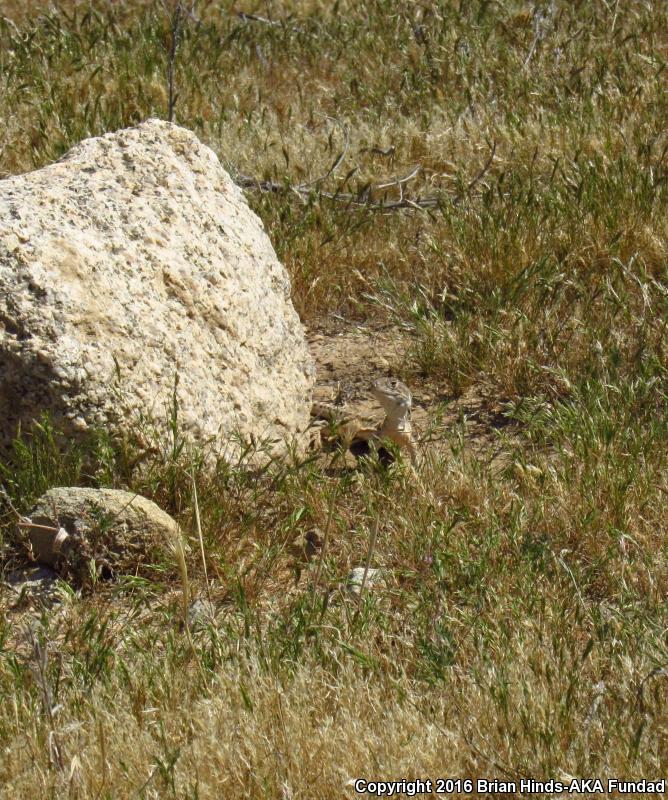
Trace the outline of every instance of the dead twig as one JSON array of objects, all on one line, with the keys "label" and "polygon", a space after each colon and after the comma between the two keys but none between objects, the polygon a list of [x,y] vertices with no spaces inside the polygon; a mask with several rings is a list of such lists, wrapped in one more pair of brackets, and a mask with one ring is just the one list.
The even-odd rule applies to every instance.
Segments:
[{"label": "dead twig", "polygon": [[[442,194],[412,199],[403,197],[403,186],[418,175],[422,167],[418,164],[407,176],[384,183],[370,184],[357,194],[350,193],[318,191],[318,196],[337,202],[346,203],[349,207],[387,212],[403,209],[423,210],[438,207],[443,200]],[[307,198],[313,194],[314,186],[320,184],[334,172],[343,160],[344,153],[339,156],[330,170],[323,176],[310,182],[295,185],[269,180],[262,180],[242,174],[237,175],[236,182],[241,188],[269,193],[285,193],[292,192],[302,198]],[[490,147],[490,152],[483,166],[476,176],[469,182],[464,190],[449,198],[452,204],[457,204],[467,197],[488,172],[493,162],[496,152],[497,142],[493,141]],[[400,187],[400,196],[398,200],[389,201],[368,199],[370,192],[390,188],[395,186]]]},{"label": "dead twig", "polygon": [[[336,193],[320,191],[318,196],[338,202],[342,202],[354,207],[367,208],[373,210],[394,210],[402,208],[430,208],[438,206],[441,198],[435,196],[424,198],[418,198],[414,200],[404,199],[396,201],[372,201],[364,198],[368,195],[368,192],[358,194],[346,193]],[[236,181],[241,188],[246,189],[257,190],[268,193],[280,193],[293,192],[302,198],[307,197],[314,191],[303,185],[290,185],[268,180],[260,180],[242,174],[237,176]]]},{"label": "dead twig", "polygon": [[238,11],[237,15],[240,19],[246,22],[256,22],[273,26],[280,26],[282,23],[279,21],[272,20],[258,15],[252,14],[247,13],[242,11]]},{"label": "dead twig", "polygon": [[482,179],[488,171],[493,161],[496,151],[497,143],[495,139],[492,144],[488,158],[480,171],[468,185],[464,193],[464,196],[469,195],[472,190]]},{"label": "dead twig", "polygon": [[305,190],[310,187],[320,185],[328,178],[335,173],[343,161],[348,151],[350,139],[350,132],[348,126],[343,125],[344,139],[344,145],[340,154],[339,154],[330,168],[325,174],[313,180],[306,183],[300,184],[299,188]]},{"label": "dead twig", "polygon": [[389,188],[396,186],[400,186],[410,181],[416,177],[419,173],[422,168],[419,164],[408,175],[402,178],[395,179],[389,182],[382,184],[377,184],[374,188],[378,190]]},{"label": "dead twig", "polygon": [[537,49],[538,44],[544,40],[549,30],[554,12],[549,10],[544,12],[535,7],[534,12],[533,26],[534,30],[534,37],[527,55],[523,64],[523,69],[526,70]]},{"label": "dead twig", "polygon": [[177,98],[175,91],[174,78],[176,58],[182,27],[182,21],[184,16],[199,22],[195,14],[196,0],[193,1],[189,11],[185,9],[182,0],[177,0],[170,11],[165,0],[161,1],[166,14],[170,16],[170,45],[168,55],[168,121],[173,123],[174,117],[174,111]]},{"label": "dead twig", "polygon": [[50,526],[32,523],[28,518],[21,517],[21,521],[17,522],[17,527],[22,528],[29,528],[34,529],[43,530],[56,533],[59,531],[59,527],[54,526]]},{"label": "dead twig", "polygon": [[292,15],[276,20],[258,15],[241,11],[236,13],[238,18],[247,23],[257,23],[275,27],[280,27],[287,28],[293,31],[301,33],[302,29],[296,25],[292,24]]}]

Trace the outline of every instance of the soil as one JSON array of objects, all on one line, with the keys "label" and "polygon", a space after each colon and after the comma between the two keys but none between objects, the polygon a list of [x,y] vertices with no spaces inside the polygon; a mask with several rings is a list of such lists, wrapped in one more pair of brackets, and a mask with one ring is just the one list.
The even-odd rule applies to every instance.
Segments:
[{"label": "soil", "polygon": [[501,467],[499,436],[502,428],[504,436],[517,434],[516,426],[503,412],[503,403],[480,381],[458,396],[436,380],[410,373],[406,365],[406,355],[412,343],[411,333],[395,325],[378,326],[349,324],[313,326],[307,332],[307,339],[316,363],[315,401],[344,405],[352,414],[375,421],[382,421],[383,413],[369,391],[372,382],[380,377],[391,376],[399,378],[409,386],[413,396],[413,424],[419,443],[447,452],[458,425],[463,427],[463,447],[476,457]]}]

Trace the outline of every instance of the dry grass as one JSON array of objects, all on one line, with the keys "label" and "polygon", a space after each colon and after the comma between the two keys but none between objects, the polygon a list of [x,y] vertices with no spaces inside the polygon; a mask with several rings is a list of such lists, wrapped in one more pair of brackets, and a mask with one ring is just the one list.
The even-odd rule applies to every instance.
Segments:
[{"label": "dry grass", "polygon": [[[340,665],[335,673],[312,664],[301,665],[287,682],[270,676],[253,662],[226,668],[213,679],[205,698],[193,694],[190,682],[166,672],[179,703],[161,695],[146,709],[139,684],[131,696],[124,685],[95,689],[83,710],[59,722],[68,751],[77,753],[68,770],[54,777],[43,747],[32,734],[39,721],[15,731],[4,772],[10,777],[13,797],[33,797],[55,785],[56,796],[163,797],[355,797],[349,783],[356,778],[396,780],[409,777],[495,776],[505,781],[544,773],[545,768],[562,781],[572,774],[610,776],[637,773],[632,752],[610,765],[602,753],[625,748],[633,736],[623,704],[602,681],[582,689],[599,675],[596,665],[582,665],[580,653],[565,653],[537,630],[523,631],[504,644],[513,656],[513,667],[498,674],[491,668],[475,678],[457,669],[448,690],[416,689],[401,675],[366,677],[352,664]],[[530,651],[549,653],[555,664],[573,670],[572,678],[551,678]],[[616,675],[616,685],[635,695],[638,663]],[[661,775],[661,754],[653,753],[644,766]],[[391,660],[380,665],[394,673]],[[651,733],[657,720],[650,721],[646,735]],[[564,697],[579,716],[565,708]],[[490,706],[490,691],[499,695]]]},{"label": "dry grass", "polygon": [[[325,473],[317,463],[278,462],[258,476],[244,457],[206,476],[177,444],[137,474],[130,451],[113,449],[100,433],[83,452],[57,453],[48,423],[18,443],[12,463],[0,464],[0,479],[18,509],[52,485],[81,483],[127,487],[151,497],[177,517],[193,538],[187,566],[193,593],[207,596],[198,540],[200,521],[215,618],[183,629],[178,571],[173,563],[155,565],[164,580],[130,577],[80,597],[63,585],[61,604],[44,613],[3,594],[0,641],[0,795],[8,797],[352,797],[349,778],[664,777],[668,768],[668,624],[666,330],[668,319],[668,107],[665,76],[668,27],[656,4],[641,2],[318,3],[201,2],[183,33],[176,64],[176,118],[213,147],[232,174],[278,184],[274,191],[247,191],[292,276],[294,303],[308,323],[330,318],[397,323],[413,337],[400,373],[414,386],[425,380],[445,398],[481,384],[514,424],[512,438],[496,432],[496,461],[465,446],[465,426],[455,426],[422,469],[422,489],[404,472]],[[168,20],[160,2],[3,3],[0,36],[0,174],[10,174],[47,164],[80,139],[167,113]],[[357,603],[340,588],[350,568],[364,564],[376,529],[371,567],[384,569],[387,586]],[[7,569],[20,554],[8,513],[0,518]],[[327,529],[328,544],[307,564],[303,536]],[[379,206],[402,198],[429,207],[392,210]],[[312,192],[299,196],[287,188],[312,181]]]}]

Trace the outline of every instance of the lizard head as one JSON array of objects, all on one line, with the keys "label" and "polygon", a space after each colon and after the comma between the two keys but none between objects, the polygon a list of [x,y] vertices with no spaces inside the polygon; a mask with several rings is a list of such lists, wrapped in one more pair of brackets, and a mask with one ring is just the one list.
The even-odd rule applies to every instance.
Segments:
[{"label": "lizard head", "polygon": [[409,412],[412,406],[412,397],[410,391],[407,386],[395,378],[382,378],[372,383],[371,392],[388,415],[403,415]]}]

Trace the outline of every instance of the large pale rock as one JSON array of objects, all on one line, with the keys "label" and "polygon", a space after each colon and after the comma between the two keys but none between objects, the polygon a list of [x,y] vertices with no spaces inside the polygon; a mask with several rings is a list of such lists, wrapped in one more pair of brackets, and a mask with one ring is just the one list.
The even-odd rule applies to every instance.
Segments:
[{"label": "large pale rock", "polygon": [[314,371],[301,324],[291,303],[289,277],[277,258],[262,224],[212,152],[189,131],[155,119],[136,127],[81,142],[56,164],[0,182],[0,450],[45,409],[71,437],[93,425],[119,433],[140,416],[152,418],[166,431],[176,374],[179,423],[199,443],[215,437],[221,452],[234,452],[230,434],[280,441],[298,439],[308,423]]}]

